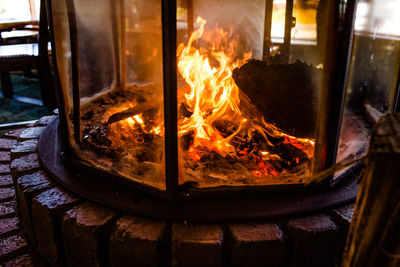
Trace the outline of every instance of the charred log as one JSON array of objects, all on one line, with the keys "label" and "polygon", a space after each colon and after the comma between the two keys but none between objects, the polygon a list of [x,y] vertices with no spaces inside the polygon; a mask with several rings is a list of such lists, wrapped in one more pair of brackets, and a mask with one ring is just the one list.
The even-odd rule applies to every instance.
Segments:
[{"label": "charred log", "polygon": [[86,129],[86,132],[87,131],[82,140],[82,147],[86,149],[90,149],[98,153],[103,154],[112,158],[116,158],[118,155],[120,151],[112,147],[112,143],[110,139],[108,137],[108,133],[106,129],[102,127],[95,127],[91,129]]},{"label": "charred log", "polygon": [[306,153],[292,145],[287,143],[279,143],[281,144],[275,146],[271,148],[271,152],[278,155],[282,160],[282,164],[284,168],[289,169],[291,169],[308,161],[309,161],[308,157],[307,157]]},{"label": "charred log", "polygon": [[180,141],[181,148],[186,151],[193,145],[194,139],[194,132],[192,131],[189,132],[181,136]]},{"label": "charred log", "polygon": [[259,110],[264,116],[266,121],[275,125],[287,133],[299,137],[312,137],[314,134],[316,121],[317,95],[321,82],[322,76],[322,71],[313,66],[300,61],[289,65],[273,64],[269,65],[263,61],[255,60],[251,60],[239,68],[234,69],[233,73],[233,77],[236,83],[243,93],[248,96],[251,101]]},{"label": "charred log", "polygon": [[191,112],[188,108],[185,103],[181,103],[179,109],[178,113],[180,117],[181,116],[185,117],[187,118],[192,116],[193,112]]},{"label": "charred log", "polygon": [[139,114],[150,111],[152,113],[158,110],[161,103],[161,99],[157,99],[159,100],[147,101],[139,104],[132,108],[130,108],[121,112],[116,113],[109,117],[108,121],[108,125],[109,124],[120,121],[133,116]]}]

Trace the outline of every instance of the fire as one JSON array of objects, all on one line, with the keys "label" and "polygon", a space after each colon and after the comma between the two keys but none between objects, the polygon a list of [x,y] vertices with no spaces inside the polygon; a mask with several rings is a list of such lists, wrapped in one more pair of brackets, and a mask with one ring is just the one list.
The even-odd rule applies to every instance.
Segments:
[{"label": "fire", "polygon": [[[193,43],[201,38],[204,32],[204,28],[206,21],[199,16],[197,22],[200,26],[198,30],[194,31],[190,38],[187,46],[180,44],[178,47],[178,70],[190,88],[189,92],[185,93],[185,104],[193,113],[189,118],[185,118],[179,121],[179,129],[178,134],[181,136],[188,132],[193,131],[195,134],[194,143],[194,147],[206,144],[208,147],[221,153],[234,153],[235,149],[229,142],[235,133],[228,137],[224,137],[217,131],[213,125],[216,120],[226,115],[230,115],[231,119],[239,120],[241,125],[246,123],[247,119],[243,117],[239,108],[239,89],[236,85],[232,77],[232,73],[233,69],[239,66],[244,62],[251,57],[251,53],[245,54],[243,58],[234,62],[232,58],[233,56],[235,43],[232,42],[226,51],[220,50],[224,48],[222,43],[223,39],[226,39],[227,33],[221,29],[216,29],[210,36],[217,37],[210,51],[204,48],[200,50],[193,47]],[[218,63],[216,67],[211,66],[209,56]]]},{"label": "fire", "polygon": [[[240,99],[241,93],[232,76],[233,69],[239,67],[251,58],[251,53],[244,52],[242,56],[238,55],[238,41],[228,37],[232,34],[220,28],[205,32],[206,21],[198,16],[197,21],[199,28],[193,32],[186,46],[182,43],[178,46],[177,52],[179,73],[186,82],[188,86],[180,88],[182,97],[177,101],[190,112],[190,116],[180,117],[178,123],[178,132],[179,138],[189,133],[193,135],[193,140],[189,149],[185,152],[188,159],[198,161],[206,154],[212,151],[216,152],[223,157],[232,157],[240,160],[241,157],[248,157],[250,152],[253,162],[258,165],[258,169],[251,172],[255,177],[276,176],[280,173],[266,161],[271,160],[282,160],[279,156],[266,151],[250,151],[250,147],[238,148],[238,142],[245,143],[257,132],[264,137],[269,145],[274,145],[268,140],[269,136],[285,138],[284,141],[304,151],[310,159],[313,155],[314,144],[312,140],[296,138],[283,133],[274,126],[265,122],[263,118],[254,118],[244,113],[240,106]],[[235,130],[227,135],[219,130],[214,124],[220,120],[225,120],[235,125]],[[207,42],[207,47],[196,48],[196,44],[201,41]],[[296,158],[294,162],[299,163],[300,159]]]},{"label": "fire", "polygon": [[[181,181],[200,181],[200,186],[225,184],[243,184],[256,183],[266,177],[274,177],[298,171],[295,167],[299,166],[303,174],[310,170],[310,160],[314,153],[314,141],[309,139],[301,139],[286,134],[273,125],[268,123],[246,95],[237,86],[232,76],[233,70],[242,65],[252,56],[250,52],[240,51],[239,41],[231,31],[227,31],[221,28],[205,31],[206,21],[199,17],[197,21],[198,29],[192,33],[187,44],[180,43],[177,50],[177,68],[186,85],[178,88],[178,107],[179,111],[178,126],[178,134],[182,158],[180,163],[184,171],[180,177]],[[109,126],[115,135],[115,139],[123,139],[122,145],[128,145],[131,140],[141,144],[146,144],[146,140],[164,140],[153,136],[164,136],[164,125],[162,119],[145,112],[127,118]],[[121,110],[113,110],[112,114],[140,104],[135,102],[119,108]],[[130,128],[129,134],[124,130]],[[186,180],[185,176],[191,177]]]}]

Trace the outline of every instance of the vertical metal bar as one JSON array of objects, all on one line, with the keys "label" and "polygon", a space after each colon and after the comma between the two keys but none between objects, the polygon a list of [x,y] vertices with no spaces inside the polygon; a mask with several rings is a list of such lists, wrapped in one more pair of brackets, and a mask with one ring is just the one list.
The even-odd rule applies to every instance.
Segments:
[{"label": "vertical metal bar", "polygon": [[188,32],[188,36],[190,39],[190,36],[194,30],[194,19],[193,4],[193,0],[187,0],[187,16]]},{"label": "vertical metal bar", "polygon": [[315,171],[319,171],[322,169],[331,167],[336,161],[337,147],[339,142],[340,128],[343,112],[349,64],[351,51],[353,40],[353,29],[355,8],[357,0],[348,0],[343,25],[339,24],[339,3],[331,4],[330,8],[334,9],[334,17],[328,30],[329,36],[325,58],[324,67],[324,75],[322,101],[319,109],[318,128],[318,136],[316,152],[316,160],[320,161],[322,165],[316,166]]},{"label": "vertical metal bar", "polygon": [[113,42],[115,54],[114,56],[115,60],[116,74],[116,85],[117,89],[122,89],[123,91],[126,87],[126,53],[125,55],[126,46],[125,39],[126,41],[125,22],[125,17],[124,0],[120,0],[116,1],[114,0],[110,0],[112,21],[113,31]]},{"label": "vertical metal bar", "polygon": [[120,61],[122,56],[120,46],[121,48],[120,41],[120,15],[118,11],[120,10],[119,7],[119,3],[124,0],[116,1],[110,0],[111,14],[112,29],[113,37],[114,55],[115,65],[115,73],[116,85],[116,89],[119,90],[122,88],[121,67],[121,63]]},{"label": "vertical metal bar", "polygon": [[57,106],[56,100],[56,96],[54,91],[54,87],[52,83],[52,77],[51,73],[49,51],[48,53],[49,32],[48,21],[46,12],[46,5],[43,0],[41,0],[40,11],[39,31],[38,38],[39,60],[38,66],[39,82],[41,88],[41,92],[42,98],[44,105],[48,108],[50,112],[54,110]]},{"label": "vertical metal bar", "polygon": [[55,75],[53,79],[53,82],[55,90],[58,105],[60,122],[59,126],[61,130],[60,132],[62,136],[61,135],[62,147],[62,151],[67,151],[69,148],[68,142],[69,138],[68,132],[69,133],[68,125],[66,115],[66,102],[63,96],[62,88],[60,80],[60,76],[58,71],[57,58],[57,52],[55,43],[54,26],[53,21],[52,4],[52,0],[41,0],[41,5],[45,4],[46,6],[47,19],[50,33],[50,37],[52,53],[53,68]]},{"label": "vertical metal bar", "polygon": [[120,0],[120,35],[121,41],[120,39],[121,51],[120,59],[121,61],[121,81],[122,89],[125,89],[127,84],[126,73],[127,73],[126,66],[126,25],[125,0]]},{"label": "vertical metal bar", "polygon": [[265,13],[264,30],[264,34],[263,53],[263,61],[267,61],[270,55],[271,39],[272,16],[273,8],[273,0],[266,0],[265,3]]},{"label": "vertical metal bar", "polygon": [[289,62],[290,47],[291,41],[291,32],[293,25],[293,0],[286,0],[285,19],[285,24],[284,41],[282,49],[282,55],[283,63],[286,64]]},{"label": "vertical metal bar", "polygon": [[74,135],[76,143],[79,144],[81,140],[80,113],[80,99],[79,76],[79,64],[78,60],[79,56],[78,46],[77,27],[75,8],[73,0],[66,0],[67,7],[70,36],[71,61],[72,77],[73,102],[73,113],[74,131]]},{"label": "vertical metal bar", "polygon": [[165,134],[165,155],[166,189],[167,196],[170,200],[176,197],[178,188],[178,157],[177,120],[177,70],[176,47],[176,36],[177,32],[176,27],[176,0],[162,0],[162,30],[163,52],[163,82],[164,86],[163,90],[164,94],[164,112]]}]

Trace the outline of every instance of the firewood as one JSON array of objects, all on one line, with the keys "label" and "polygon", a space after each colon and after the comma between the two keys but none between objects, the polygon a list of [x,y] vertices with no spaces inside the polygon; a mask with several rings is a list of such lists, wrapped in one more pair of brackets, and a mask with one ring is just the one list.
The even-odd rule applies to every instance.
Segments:
[{"label": "firewood", "polygon": [[262,114],[267,122],[275,125],[286,133],[299,137],[313,137],[316,125],[317,99],[317,93],[320,87],[322,76],[322,71],[313,66],[300,61],[293,64],[284,65],[278,64],[268,64],[262,61],[256,60],[251,60],[242,66],[233,70],[233,77],[240,90],[246,95]]},{"label": "firewood", "polygon": [[160,108],[160,105],[162,101],[161,97],[156,99],[148,100],[148,101],[141,103],[140,103],[132,108],[127,109],[123,111],[116,113],[110,116],[107,123],[109,124],[117,122],[133,116],[138,114]]},{"label": "firewood", "polygon": [[361,180],[355,208],[348,236],[343,259],[342,266],[400,266],[400,234],[399,230],[400,220],[400,181],[399,177],[400,155],[400,114],[394,115],[387,115],[381,118],[377,124],[373,132],[365,170]]}]

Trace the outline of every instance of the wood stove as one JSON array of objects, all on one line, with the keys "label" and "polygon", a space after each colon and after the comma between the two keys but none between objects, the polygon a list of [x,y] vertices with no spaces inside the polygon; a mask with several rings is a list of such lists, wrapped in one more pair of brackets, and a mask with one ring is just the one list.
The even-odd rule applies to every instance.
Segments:
[{"label": "wood stove", "polygon": [[280,216],[322,208],[353,200],[356,193],[356,171],[367,147],[368,127],[359,131],[358,135],[349,137],[341,124],[359,128],[364,122],[343,112],[349,58],[352,42],[355,1],[261,1],[194,1],[141,1],[121,0],[86,1],[67,0],[48,2],[58,89],[60,120],[52,123],[41,138],[39,149],[42,164],[59,182],[87,197],[118,208],[144,214],[169,218],[212,219],[229,219]]}]

